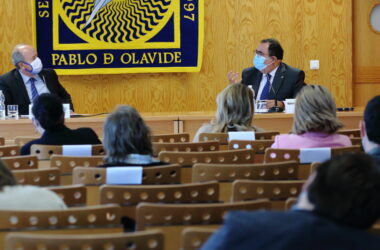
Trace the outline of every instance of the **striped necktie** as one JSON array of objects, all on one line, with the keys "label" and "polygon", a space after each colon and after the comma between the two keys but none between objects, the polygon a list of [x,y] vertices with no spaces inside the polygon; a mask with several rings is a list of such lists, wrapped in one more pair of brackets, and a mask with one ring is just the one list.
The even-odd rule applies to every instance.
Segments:
[{"label": "striped necktie", "polygon": [[271,82],[270,84],[271,75],[269,74],[264,75],[267,77],[267,81],[262,91],[260,98],[260,100],[267,100],[269,96]]},{"label": "striped necktie", "polygon": [[39,96],[37,95],[39,95],[37,90],[35,84],[36,79],[34,78],[30,78],[30,80],[29,80],[31,84],[32,102],[33,101]]}]

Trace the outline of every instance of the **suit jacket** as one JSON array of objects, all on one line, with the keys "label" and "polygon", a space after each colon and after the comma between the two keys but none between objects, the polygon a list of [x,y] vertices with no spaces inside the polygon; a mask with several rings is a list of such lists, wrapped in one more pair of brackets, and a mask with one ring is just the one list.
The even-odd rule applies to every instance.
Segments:
[{"label": "suit jacket", "polygon": [[[276,99],[282,101],[289,98],[295,98],[300,89],[305,85],[304,83],[305,73],[301,70],[290,66],[284,63],[280,63],[273,80],[272,86],[273,90],[270,91],[268,99]],[[242,83],[246,85],[252,85],[255,92],[255,99],[257,99],[257,95],[262,77],[262,73],[254,67],[250,67],[243,70],[242,75]]]},{"label": "suit jacket", "polygon": [[285,212],[272,212],[268,211],[252,212],[232,212],[228,214],[223,227],[213,235],[209,239],[202,247],[203,250],[207,249],[219,250],[223,249],[256,250],[264,249],[279,250],[288,250],[300,249],[317,250],[321,249],[326,250],[363,250],[361,249],[371,250],[380,249],[380,237],[369,233],[363,230],[341,226],[330,220],[319,216],[312,212],[300,210],[292,210]]},{"label": "suit jacket", "polygon": [[[0,89],[2,90],[5,97],[5,105],[13,104],[17,104],[19,107],[19,114],[24,115],[29,114],[29,107],[30,101],[25,85],[21,76],[17,69],[14,69],[9,72],[1,76],[0,77]],[[45,82],[47,87],[51,94],[55,94],[57,96],[61,99],[63,103],[70,103],[71,110],[74,110],[70,95],[59,82],[58,77],[55,71],[50,69],[43,69],[39,74],[40,78]]]},{"label": "suit jacket", "polygon": [[95,132],[90,128],[81,128],[74,130],[69,129],[65,125],[61,125],[53,130],[45,131],[40,139],[34,140],[24,145],[21,149],[21,155],[30,155],[30,149],[33,144],[52,145],[69,145],[92,144],[102,144]]}]

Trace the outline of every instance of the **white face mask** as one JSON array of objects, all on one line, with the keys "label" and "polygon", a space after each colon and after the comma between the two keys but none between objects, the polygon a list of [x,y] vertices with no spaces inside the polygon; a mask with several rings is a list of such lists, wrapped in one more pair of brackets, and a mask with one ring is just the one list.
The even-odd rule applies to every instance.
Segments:
[{"label": "white face mask", "polygon": [[26,68],[26,71],[32,74],[36,74],[40,73],[43,67],[42,63],[39,57],[38,57],[34,60],[30,63],[31,64],[24,62],[29,65],[30,65],[32,69],[31,70],[27,70]]}]

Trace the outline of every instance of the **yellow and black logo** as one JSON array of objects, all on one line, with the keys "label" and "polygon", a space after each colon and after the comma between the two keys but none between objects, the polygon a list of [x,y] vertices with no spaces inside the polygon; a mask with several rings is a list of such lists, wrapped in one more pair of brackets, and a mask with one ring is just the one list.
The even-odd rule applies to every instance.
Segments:
[{"label": "yellow and black logo", "polygon": [[34,0],[35,41],[40,55],[45,64],[54,68],[61,74],[115,73],[140,72],[187,72],[200,70],[202,53],[203,37],[203,1],[199,0],[49,0]]}]

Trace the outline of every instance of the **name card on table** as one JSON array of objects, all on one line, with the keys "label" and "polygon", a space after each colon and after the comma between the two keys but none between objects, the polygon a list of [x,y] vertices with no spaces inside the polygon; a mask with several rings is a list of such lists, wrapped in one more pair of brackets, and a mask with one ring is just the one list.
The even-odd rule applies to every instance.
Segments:
[{"label": "name card on table", "polygon": [[253,131],[240,131],[238,132],[228,132],[228,141],[235,140],[239,140],[254,141],[255,139],[255,132]]},{"label": "name card on table", "polygon": [[[65,120],[66,118],[70,118],[71,111],[70,110],[70,104],[66,104],[68,103],[64,104],[63,105],[64,116]],[[28,117],[29,119],[33,119],[32,108],[33,104],[29,104],[29,113]]]},{"label": "name card on table", "polygon": [[331,159],[331,148],[301,148],[300,151],[300,163],[302,164],[316,162],[323,162],[327,160]]},{"label": "name card on table", "polygon": [[92,145],[63,145],[62,148],[62,155],[67,156],[92,156]]},{"label": "name card on table", "polygon": [[142,182],[143,168],[141,167],[136,166],[132,167],[125,167],[119,166],[117,167],[110,167],[106,168],[106,184],[118,185],[137,184],[142,184]]},{"label": "name card on table", "polygon": [[295,114],[293,113],[295,113],[295,107],[296,99],[287,99],[284,101],[285,109],[285,113]]}]

